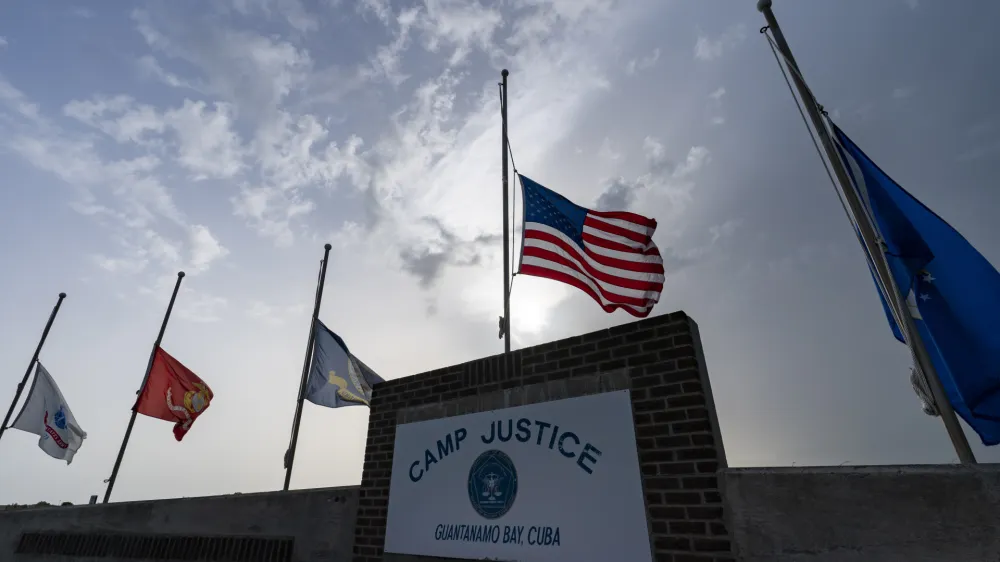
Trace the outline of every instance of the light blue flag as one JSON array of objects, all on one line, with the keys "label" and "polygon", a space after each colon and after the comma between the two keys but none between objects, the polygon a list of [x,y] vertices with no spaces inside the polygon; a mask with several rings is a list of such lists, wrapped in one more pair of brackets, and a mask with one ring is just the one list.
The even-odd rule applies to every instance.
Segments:
[{"label": "light blue flag", "polygon": [[[854,182],[853,186],[885,243],[887,260],[897,287],[907,298],[908,308],[953,408],[978,434],[985,445],[1000,445],[1000,273],[951,226],[898,185],[855,145],[840,129],[833,125],[838,148]],[[893,320],[894,332],[901,336]]]},{"label": "light blue flag", "polygon": [[384,381],[381,377],[350,353],[344,341],[317,319],[315,332],[312,362],[305,395],[305,399],[317,405],[333,408],[344,406],[359,405],[370,406],[371,395],[373,386]]}]

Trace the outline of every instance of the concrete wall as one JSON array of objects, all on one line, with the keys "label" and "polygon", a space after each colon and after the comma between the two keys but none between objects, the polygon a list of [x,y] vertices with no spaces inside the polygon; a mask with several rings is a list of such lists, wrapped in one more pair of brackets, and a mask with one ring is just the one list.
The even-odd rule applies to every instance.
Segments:
[{"label": "concrete wall", "polygon": [[[696,324],[681,311],[530,348],[383,383],[374,388],[360,497],[354,561],[359,562],[385,562],[418,558],[383,555],[388,500],[396,425],[402,423],[472,413],[628,388],[631,393],[638,452],[652,546],[657,562],[732,562],[731,545],[725,525],[717,471],[726,464]],[[611,536],[595,540],[615,540]]]},{"label": "concrete wall", "polygon": [[[291,560],[343,562],[351,559],[358,494],[357,486],[323,489],[119,503],[1,511],[0,516],[0,561],[54,562],[63,560],[110,562],[116,558],[39,555],[14,555],[22,532],[59,531],[89,534],[127,534],[208,537],[255,537],[294,538]],[[268,559],[250,557],[246,560]]]},{"label": "concrete wall", "polygon": [[740,557],[745,562],[993,562],[1000,560],[1000,464],[973,466],[914,466],[763,468],[727,470],[723,479],[731,531]]}]

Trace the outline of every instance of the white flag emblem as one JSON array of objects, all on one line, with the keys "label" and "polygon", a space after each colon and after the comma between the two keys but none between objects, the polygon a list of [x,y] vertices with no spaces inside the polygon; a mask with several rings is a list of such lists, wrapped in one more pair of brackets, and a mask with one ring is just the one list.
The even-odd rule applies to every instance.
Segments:
[{"label": "white flag emblem", "polygon": [[34,380],[27,399],[18,416],[10,427],[40,436],[39,447],[53,458],[65,460],[68,465],[86,437],[86,432],[81,429],[52,377],[39,361],[37,366]]}]

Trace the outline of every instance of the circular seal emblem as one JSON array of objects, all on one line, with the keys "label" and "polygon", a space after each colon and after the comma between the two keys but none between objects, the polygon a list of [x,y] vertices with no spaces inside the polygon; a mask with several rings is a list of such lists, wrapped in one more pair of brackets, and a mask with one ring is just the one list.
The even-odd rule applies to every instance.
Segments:
[{"label": "circular seal emblem", "polygon": [[60,406],[58,410],[54,416],[54,423],[58,429],[66,429],[67,425],[66,415],[65,415],[63,406]]},{"label": "circular seal emblem", "polygon": [[511,509],[517,494],[518,485],[516,469],[509,456],[500,450],[488,450],[480,455],[473,463],[469,471],[468,490],[470,501],[476,512],[487,519],[497,519],[503,516]]}]

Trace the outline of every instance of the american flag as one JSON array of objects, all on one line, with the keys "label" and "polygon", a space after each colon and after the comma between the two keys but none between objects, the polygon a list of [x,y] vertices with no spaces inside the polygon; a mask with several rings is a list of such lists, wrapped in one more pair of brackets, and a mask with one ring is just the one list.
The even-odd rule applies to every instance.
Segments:
[{"label": "american flag", "polygon": [[602,212],[583,208],[526,177],[519,174],[524,194],[524,226],[522,255],[519,273],[551,279],[577,287],[589,295],[609,313],[621,308],[636,317],[646,317],[660,298],[664,279],[663,260],[652,238],[657,221],[629,212]]}]

